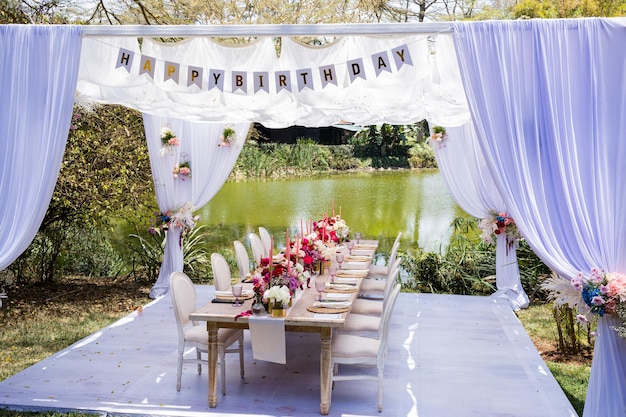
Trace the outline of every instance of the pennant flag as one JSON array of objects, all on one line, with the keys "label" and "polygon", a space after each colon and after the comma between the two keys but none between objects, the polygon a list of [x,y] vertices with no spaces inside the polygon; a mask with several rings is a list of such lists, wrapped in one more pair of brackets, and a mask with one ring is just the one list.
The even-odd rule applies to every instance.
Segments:
[{"label": "pennant flag", "polygon": [[303,69],[296,70],[296,74],[298,87],[298,91],[302,91],[305,88],[309,88],[313,91],[313,83],[311,69],[307,68]]},{"label": "pennant flag", "polygon": [[322,87],[322,90],[326,85],[331,84],[338,85],[337,81],[337,77],[335,67],[336,66],[332,64],[320,67],[319,70]]},{"label": "pennant flag", "polygon": [[209,78],[209,85],[208,89],[210,90],[214,88],[219,88],[217,89],[223,92],[224,90],[224,85],[225,71],[223,70],[215,70],[211,69],[210,71]]},{"label": "pennant flag", "polygon": [[254,82],[254,91],[255,95],[258,91],[264,91],[269,94],[269,72],[253,72]]},{"label": "pennant flag", "polygon": [[156,61],[157,60],[153,57],[142,55],[141,58],[139,75],[146,74],[148,74],[153,80],[154,78],[154,73]]},{"label": "pennant flag", "polygon": [[120,48],[115,68],[124,67],[130,74],[133,60],[134,56],[134,52],[123,48]]},{"label": "pennant flag", "polygon": [[376,78],[384,71],[392,73],[391,69],[387,51],[382,52],[378,53],[371,56],[372,61],[375,71]]},{"label": "pennant flag", "polygon": [[243,71],[232,71],[232,91],[233,93],[241,89],[243,93],[247,93],[247,72]]},{"label": "pennant flag", "polygon": [[200,67],[190,66],[188,68],[188,80],[187,85],[188,87],[193,84],[197,85],[201,90],[202,88],[203,74],[203,68]]},{"label": "pennant flag", "polygon": [[277,93],[284,89],[290,92],[292,91],[291,79],[290,75],[290,71],[278,71],[275,73],[276,91]]},{"label": "pennant flag", "polygon": [[164,81],[165,81],[172,79],[177,85],[179,82],[179,70],[180,64],[168,61],[164,61]]},{"label": "pennant flag", "polygon": [[409,50],[407,44],[405,44],[392,49],[392,55],[393,53],[395,63],[398,70],[405,64],[409,65],[413,65]]},{"label": "pennant flag", "polygon": [[362,58],[358,58],[347,62],[347,66],[350,77],[350,83],[354,82],[358,78],[366,79]]}]

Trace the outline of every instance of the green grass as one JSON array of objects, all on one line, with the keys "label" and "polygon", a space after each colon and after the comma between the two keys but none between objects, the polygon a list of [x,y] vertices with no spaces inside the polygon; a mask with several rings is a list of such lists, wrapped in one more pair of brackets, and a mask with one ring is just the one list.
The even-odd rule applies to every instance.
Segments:
[{"label": "green grass", "polygon": [[[552,314],[552,303],[532,305],[527,309],[518,312],[518,316],[529,336],[533,341],[539,352],[544,354],[544,360],[554,377],[561,387],[578,415],[582,415],[585,401],[591,366],[591,362],[588,356],[559,355],[556,351],[557,330],[555,320]],[[552,360],[546,359],[548,355]]]}]

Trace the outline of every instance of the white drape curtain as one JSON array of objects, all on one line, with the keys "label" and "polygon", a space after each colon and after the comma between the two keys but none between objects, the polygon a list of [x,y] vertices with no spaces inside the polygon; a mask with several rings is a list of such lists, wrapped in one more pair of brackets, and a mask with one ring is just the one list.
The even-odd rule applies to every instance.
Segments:
[{"label": "white drape curtain", "polygon": [[[158,206],[162,213],[169,211],[173,212],[190,202],[197,210],[209,202],[219,190],[227,179],[240,153],[251,124],[245,122],[229,124],[236,131],[236,141],[228,147],[219,146],[226,123],[193,122],[143,113],[143,118]],[[181,229],[174,227],[167,232],[164,256],[158,279],[151,290],[150,297],[155,298],[167,293],[169,287],[169,276],[173,271],[183,271],[183,250],[180,244]],[[165,124],[170,126],[180,141],[180,145],[162,152],[161,131]],[[189,161],[191,170],[191,179],[183,176],[174,177],[173,170],[176,164]]]},{"label": "white drape curtain", "polygon": [[[578,19],[574,20],[536,20],[525,22],[479,22],[455,24],[455,43],[469,103],[483,154],[506,204],[531,247],[550,267],[562,275],[571,278],[580,271],[587,272],[593,267],[626,273],[626,166],[623,162],[626,157],[626,102],[623,93],[626,89],[626,26],[623,19]],[[584,414],[585,417],[623,415],[626,408],[626,342],[609,329],[608,318],[600,318]]]},{"label": "white drape curtain", "polygon": [[76,26],[0,25],[0,110],[0,196],[0,270],[11,264],[31,243],[44,217],[56,183],[71,121],[75,90],[77,81],[81,42],[81,30]]},{"label": "white drape curtain", "polygon": [[[310,126],[329,126],[343,120],[358,124],[396,123],[405,124],[427,119],[446,125],[457,125],[469,120],[469,113],[458,67],[451,33],[430,35],[345,36],[328,45],[313,47],[299,43],[287,37],[282,37],[280,57],[276,54],[276,46],[272,38],[261,38],[248,45],[228,45],[218,43],[212,39],[199,37],[176,43],[162,43],[144,38],[140,49],[137,38],[88,38],[84,40],[78,90],[100,102],[120,104],[152,114],[201,121],[255,121],[273,129],[295,125]],[[153,75],[139,74],[147,68],[141,56],[154,58]],[[195,85],[188,72],[193,68],[202,70],[202,81]],[[352,81],[348,71],[353,60],[357,60],[361,71]],[[211,88],[210,84],[218,74],[213,70],[222,71],[221,78],[225,83],[219,88]],[[282,73],[290,83],[289,88],[278,88],[276,77]],[[324,84],[322,72],[330,67],[334,70],[332,82]],[[255,81],[262,72],[265,90],[255,91]],[[235,83],[236,72],[247,83],[245,91]],[[129,66],[117,66],[122,48]],[[167,77],[166,63],[180,65]],[[394,50],[400,47],[405,61],[396,62],[400,52]],[[299,85],[306,78],[308,85]],[[375,64],[381,69],[378,75]]]},{"label": "white drape curtain", "polygon": [[[490,211],[508,212],[507,208],[493,179],[480,149],[474,128],[470,121],[461,126],[446,128],[449,137],[444,148],[434,144],[433,146],[439,169],[448,187],[452,196],[462,209],[469,214],[480,219],[491,217]],[[496,292],[491,296],[508,300],[510,304],[515,310],[528,307],[529,300],[521,284],[516,252],[516,245],[509,246],[504,235],[498,235],[496,242]]]}]

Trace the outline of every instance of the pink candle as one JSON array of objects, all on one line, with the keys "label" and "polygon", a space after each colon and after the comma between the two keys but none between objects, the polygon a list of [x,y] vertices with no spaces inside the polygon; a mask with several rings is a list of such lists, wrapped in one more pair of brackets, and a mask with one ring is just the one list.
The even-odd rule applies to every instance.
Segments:
[{"label": "pink candle", "polygon": [[335,212],[334,203],[334,199],[332,199],[332,216],[335,217]]},{"label": "pink candle", "polygon": [[287,228],[286,235],[286,249],[287,267],[288,271],[290,271],[290,246],[289,235],[289,231]]},{"label": "pink candle", "polygon": [[303,221],[301,217],[300,224],[300,228],[301,228],[300,232],[302,236],[304,236]]},{"label": "pink candle", "polygon": [[271,235],[270,238],[270,245],[269,260],[270,264],[273,263],[273,245],[274,247],[273,235]]},{"label": "pink candle", "polygon": [[339,218],[341,218],[342,208],[340,205],[339,216]]}]

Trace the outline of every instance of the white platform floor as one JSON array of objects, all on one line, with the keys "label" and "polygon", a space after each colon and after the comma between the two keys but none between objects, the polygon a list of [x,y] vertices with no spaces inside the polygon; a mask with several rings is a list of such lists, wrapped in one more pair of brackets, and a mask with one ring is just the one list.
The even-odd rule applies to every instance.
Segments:
[{"label": "white platform floor", "polygon": [[[319,336],[315,334],[287,333],[287,365],[282,365],[253,360],[247,331],[246,340],[245,378],[240,380],[237,355],[227,355],[227,395],[219,397],[217,408],[208,408],[208,384],[206,372],[198,376],[194,366],[184,368],[182,391],[176,392],[175,385],[177,337],[170,298],[166,296],[147,305],[141,315],[132,314],[12,377],[0,382],[0,408],[19,410],[89,411],[105,415],[198,416],[319,416]],[[421,294],[400,294],[391,323],[389,352],[385,370],[383,412],[378,414],[376,403],[376,383],[367,381],[337,382],[332,394],[331,416],[493,417],[497,416],[534,417],[576,416],[575,412],[533,345],[516,316],[504,301],[483,297]],[[213,287],[198,286],[199,303],[212,299]]]}]

